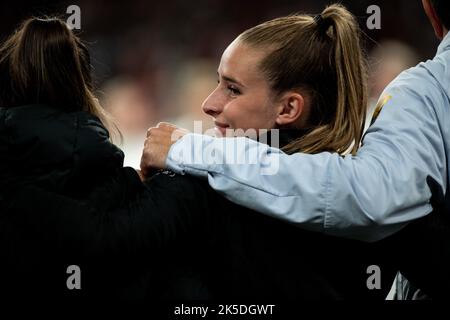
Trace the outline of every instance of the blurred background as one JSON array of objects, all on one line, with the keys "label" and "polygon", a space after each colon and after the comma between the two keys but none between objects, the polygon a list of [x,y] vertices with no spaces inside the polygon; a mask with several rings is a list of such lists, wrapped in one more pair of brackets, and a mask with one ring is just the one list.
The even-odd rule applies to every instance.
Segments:
[{"label": "blurred background", "polygon": [[[251,0],[199,0],[195,1],[171,0],[160,1],[146,0],[111,1],[102,0],[64,1],[0,1],[0,39],[4,40],[24,19],[32,15],[57,14],[67,19],[70,15],[65,13],[69,5],[78,5],[81,10],[81,29],[78,33],[88,44],[91,51],[95,79],[102,104],[115,118],[124,136],[122,147],[126,155],[125,164],[138,168],[146,129],[160,121],[168,121],[192,130],[194,120],[202,120],[204,131],[212,126],[209,118],[202,115],[201,104],[216,85],[216,70],[223,50],[242,31],[268,19],[297,12],[316,14],[321,12],[326,4],[333,1],[311,0]],[[342,2],[358,19],[365,34],[364,40],[370,59],[370,87],[371,101],[368,107],[372,107],[383,89],[399,72],[433,56],[438,43],[423,11],[420,0],[351,0]],[[368,30],[366,24],[369,15],[366,11],[369,5],[378,5],[381,10],[381,30]]]}]

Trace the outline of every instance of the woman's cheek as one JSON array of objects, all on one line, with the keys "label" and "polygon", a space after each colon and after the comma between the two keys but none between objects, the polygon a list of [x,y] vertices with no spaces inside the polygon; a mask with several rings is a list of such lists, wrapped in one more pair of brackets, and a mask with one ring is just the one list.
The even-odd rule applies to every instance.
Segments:
[{"label": "woman's cheek", "polygon": [[240,121],[243,115],[239,113],[242,113],[239,107],[239,104],[235,104],[232,102],[228,104],[227,104],[223,110],[222,114],[225,119],[230,126],[231,126],[237,122],[241,122]]}]

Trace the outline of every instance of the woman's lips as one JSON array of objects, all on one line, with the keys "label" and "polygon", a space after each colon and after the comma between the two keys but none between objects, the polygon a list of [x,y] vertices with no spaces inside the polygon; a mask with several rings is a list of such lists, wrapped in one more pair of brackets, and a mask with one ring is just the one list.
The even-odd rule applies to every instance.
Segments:
[{"label": "woman's lips", "polygon": [[224,136],[226,135],[226,129],[229,128],[229,125],[224,124],[217,121],[214,121],[215,127],[215,129],[219,131],[223,137]]}]

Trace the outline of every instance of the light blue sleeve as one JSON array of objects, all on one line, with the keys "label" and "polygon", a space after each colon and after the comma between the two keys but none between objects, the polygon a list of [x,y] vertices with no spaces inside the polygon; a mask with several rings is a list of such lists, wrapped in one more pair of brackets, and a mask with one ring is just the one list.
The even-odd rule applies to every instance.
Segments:
[{"label": "light blue sleeve", "polygon": [[[214,138],[190,133],[174,144],[169,152],[167,166],[178,173],[185,173],[207,178],[211,187],[235,203],[290,222],[310,230],[367,241],[376,241],[396,232],[408,222],[428,214],[432,209],[430,202],[431,192],[426,182],[428,177],[433,178],[445,191],[447,179],[447,166],[444,140],[450,141],[449,137],[443,137],[441,121],[448,121],[448,112],[443,112],[444,107],[448,107],[448,99],[436,83],[430,83],[411,86],[417,82],[417,75],[410,80],[407,73],[386,90],[383,96],[388,100],[378,118],[365,135],[362,146],[355,156],[349,155],[344,157],[331,153],[286,155],[279,150],[246,138]],[[250,155],[248,159],[238,159],[243,154]]]}]

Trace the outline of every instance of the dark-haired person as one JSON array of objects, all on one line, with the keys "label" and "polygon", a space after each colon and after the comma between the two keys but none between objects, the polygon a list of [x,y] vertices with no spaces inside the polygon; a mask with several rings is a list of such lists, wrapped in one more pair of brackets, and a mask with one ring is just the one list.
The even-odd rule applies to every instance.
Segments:
[{"label": "dark-haired person", "polygon": [[[394,274],[382,245],[336,238],[308,232],[299,233],[296,227],[258,214],[229,202],[212,191],[206,183],[191,177],[167,174],[156,174],[142,184],[138,174],[109,159],[117,150],[110,145],[111,152],[98,147],[108,143],[106,130],[99,126],[97,134],[77,118],[81,112],[63,112],[54,96],[37,96],[31,102],[51,105],[18,106],[11,100],[3,100],[0,111],[1,163],[2,184],[1,245],[10,251],[8,257],[16,258],[19,252],[24,262],[29,262],[29,245],[41,270],[48,266],[44,279],[52,279],[53,286],[44,288],[51,293],[69,292],[65,287],[65,264],[80,264],[83,280],[80,295],[87,293],[132,297],[126,289],[132,287],[136,296],[206,298],[337,299],[384,298]],[[223,54],[219,68],[219,85],[204,102],[204,111],[228,120],[234,129],[280,129],[280,145],[290,150],[346,152],[361,136],[367,96],[366,67],[360,44],[360,32],[354,17],[343,6],[331,5],[322,12],[323,20],[306,15],[295,15],[272,20],[245,31],[230,44]],[[0,63],[7,68],[27,66],[32,55],[23,55],[20,36],[10,51],[0,51]],[[11,271],[18,262],[23,273],[16,290],[27,290],[27,285],[37,274],[19,261],[5,259],[4,267]],[[378,264],[383,270],[381,291],[367,288],[367,267]],[[288,80],[276,74],[280,64],[289,63],[293,68]],[[33,20],[18,33],[26,35],[32,23],[50,29],[53,22]],[[15,86],[18,82],[9,70],[1,74],[11,80],[5,84]],[[262,61],[271,62],[270,75],[261,68]],[[27,87],[46,82],[39,78],[23,86]],[[275,48],[287,60],[283,61],[271,51]],[[102,181],[96,181],[101,172],[110,176]],[[219,100],[228,102],[227,110],[220,108]],[[23,64],[14,64],[17,55],[24,58]],[[84,114],[89,123],[95,120],[90,114]],[[311,244],[299,250],[298,242]],[[85,141],[86,130],[92,140]],[[22,71],[33,75],[35,69]],[[21,250],[11,250],[11,244]]]},{"label": "dark-haired person", "polygon": [[[75,198],[84,198],[107,177],[118,175],[115,171],[123,166],[123,152],[110,141],[110,133],[120,135],[94,96],[89,53],[87,48],[67,26],[65,22],[55,18],[35,18],[26,20],[18,30],[0,46],[0,199],[13,186],[30,184]],[[51,291],[57,288],[67,288],[63,280],[67,278],[66,270],[71,261],[70,248],[61,248],[57,256],[45,250],[46,240],[38,241],[25,220],[3,208],[0,212],[0,244],[2,259],[0,266],[0,290],[10,296],[38,296],[37,292]],[[63,261],[64,271],[56,261]],[[33,206],[31,199],[26,202]],[[121,172],[133,169],[125,168]]]},{"label": "dark-haired person", "polygon": [[[175,142],[171,137],[175,127],[165,126],[149,130],[142,166],[144,171],[148,168],[168,168],[178,173],[185,173],[207,178],[210,186],[230,200],[238,204],[311,230],[370,242],[383,239],[401,230],[409,223],[426,216],[435,208],[441,218],[448,221],[450,214],[450,102],[450,2],[445,0],[423,0],[423,6],[438,38],[442,41],[434,58],[404,72],[387,87],[380,99],[378,107],[379,117],[365,135],[360,150],[344,157],[335,152],[320,152],[315,155],[297,153],[291,154],[250,141],[238,147],[237,152],[258,152],[259,165],[225,163],[204,155],[220,155],[228,143],[236,145],[232,138],[220,139],[198,135],[188,134]],[[449,260],[438,254],[431,262],[440,272],[427,272],[435,275],[440,274],[433,283],[424,283],[425,287],[437,286],[448,293],[449,273],[439,261]],[[426,251],[448,252],[450,241],[442,231],[443,238],[433,246],[420,245]],[[270,162],[279,162],[278,174],[268,175],[260,174]],[[322,20],[336,28],[338,26],[326,16],[322,16]],[[197,153],[193,162],[189,156],[193,144]],[[280,73],[289,74],[291,65],[286,64]],[[411,244],[404,248],[414,250],[418,246]]]}]

